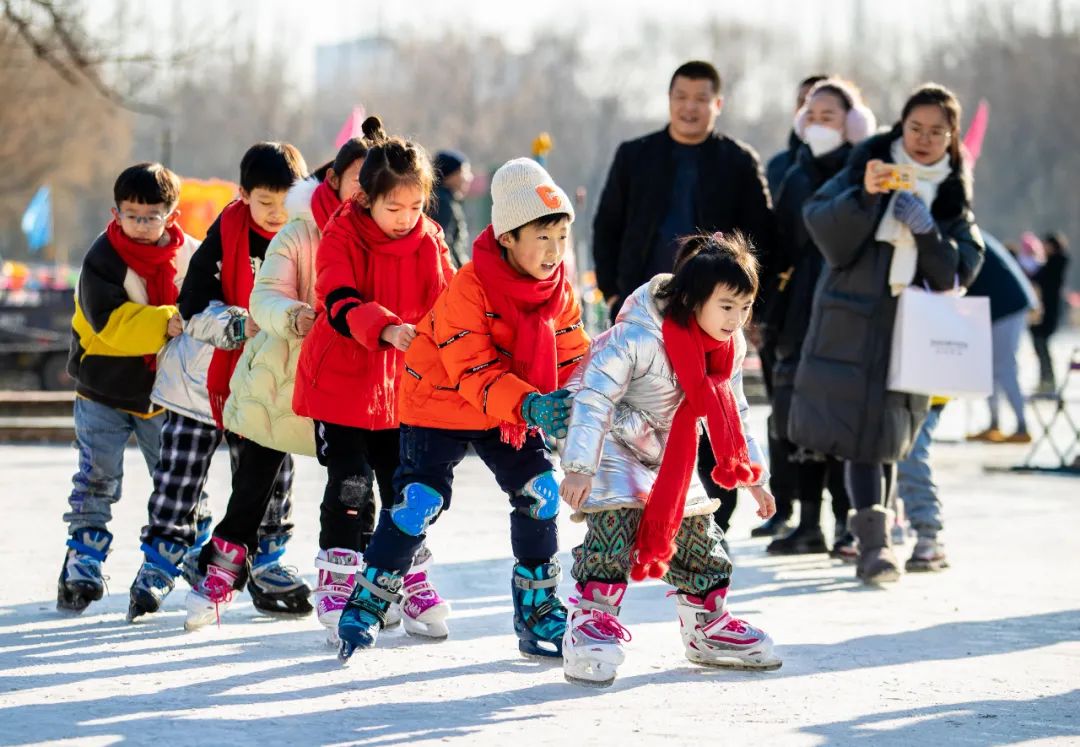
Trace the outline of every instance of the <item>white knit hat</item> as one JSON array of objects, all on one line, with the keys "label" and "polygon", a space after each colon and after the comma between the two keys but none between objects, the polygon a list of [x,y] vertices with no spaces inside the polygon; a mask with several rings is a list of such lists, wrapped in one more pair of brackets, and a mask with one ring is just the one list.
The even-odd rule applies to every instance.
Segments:
[{"label": "white knit hat", "polygon": [[528,158],[518,158],[507,162],[495,172],[491,182],[492,208],[492,225],[496,238],[546,215],[566,213],[573,222],[575,215],[573,206],[566,194],[554,181],[548,172],[535,160]]}]

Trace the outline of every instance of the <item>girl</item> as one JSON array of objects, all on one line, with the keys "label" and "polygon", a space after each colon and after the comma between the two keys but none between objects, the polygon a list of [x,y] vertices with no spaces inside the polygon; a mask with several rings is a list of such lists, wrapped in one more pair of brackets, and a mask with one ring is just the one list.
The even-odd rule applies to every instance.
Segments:
[{"label": "girl", "polygon": [[[772,411],[770,421],[771,437],[786,440],[791,395],[812,308],[814,291],[824,263],[820,252],[807,233],[801,214],[806,201],[844,166],[855,145],[873,133],[877,123],[871,111],[863,105],[858,90],[847,81],[830,77],[815,84],[795,118],[795,131],[804,144],[796,152],[795,160],[777,192],[778,268],[784,270],[783,292],[776,298],[776,318],[772,375]],[[829,551],[820,527],[822,494],[828,479],[836,525],[834,554],[840,557],[854,553],[854,542],[845,530],[849,501],[843,482],[841,462],[792,444],[789,448],[797,480],[800,509],[799,525],[791,532],[772,541],[766,550],[772,554],[824,553]]]},{"label": "girl", "polygon": [[[320,552],[316,562],[320,572],[319,617],[335,644],[338,618],[351,592],[360,559],[373,530],[376,513],[373,488],[377,482],[382,505],[393,503],[392,479],[399,462],[399,425],[398,392],[405,354],[416,335],[414,325],[429,310],[454,273],[440,227],[422,214],[432,192],[433,170],[422,147],[398,138],[388,138],[378,117],[368,117],[362,129],[371,147],[359,171],[359,192],[344,204],[325,233],[316,260],[315,321],[300,354],[292,406],[297,414],[315,419],[315,454],[329,472],[321,508]],[[427,551],[421,547],[416,563],[405,579],[401,608],[407,631],[442,638],[448,607],[427,580]]]},{"label": "girl", "polygon": [[[291,220],[273,239],[251,295],[251,316],[262,330],[248,343],[233,375],[223,417],[227,429],[278,452],[315,455],[313,421],[293,413],[292,399],[301,343],[314,324],[316,254],[324,231],[338,208],[359,191],[358,174],[368,150],[367,140],[352,138],[341,147],[334,160],[291,188],[285,203]],[[326,571],[320,571],[320,584],[315,593],[316,610],[321,620],[333,612],[334,584]]]},{"label": "girl", "polygon": [[[904,106],[901,120],[891,131],[870,138],[853,152],[846,166],[811,198],[804,209],[806,227],[828,266],[817,292],[795,380],[788,425],[788,438],[802,446],[844,460],[846,484],[855,512],[848,522],[859,543],[856,575],[869,584],[897,580],[900,571],[890,541],[891,512],[886,509],[896,461],[910,449],[913,438],[928,410],[929,398],[886,390],[886,383],[898,295],[913,282],[941,292],[971,282],[981,263],[983,245],[970,208],[970,190],[960,155],[960,106],[954,95],[942,86],[927,84],[914,93]],[[912,166],[916,175],[915,191],[895,191],[893,163]]]},{"label": "girl", "polygon": [[661,577],[673,586],[687,658],[697,664],[773,670],[781,665],[768,635],[731,615],[725,602],[733,566],[721,544],[723,536],[711,515],[718,501],[706,498],[694,475],[699,419],[704,419],[716,463],[711,477],[727,489],[748,485],[764,520],[776,512],[773,498],[765,489],[764,458],[758,445],[744,433],[748,405],[742,390],[742,365],[747,347],[741,329],[748,319],[758,287],[757,265],[744,238],[738,235],[697,235],[684,240],[673,275],[661,274],[634,292],[623,307],[613,328],[597,338],[568,387],[575,393],[568,433],[561,452],[565,477],[559,494],[576,511],[583,512],[588,529],[584,542],[575,549],[572,574],[579,584],[563,642],[564,672],[568,680],[610,685],[624,656],[620,643],[631,636],[616,618],[629,578]]}]

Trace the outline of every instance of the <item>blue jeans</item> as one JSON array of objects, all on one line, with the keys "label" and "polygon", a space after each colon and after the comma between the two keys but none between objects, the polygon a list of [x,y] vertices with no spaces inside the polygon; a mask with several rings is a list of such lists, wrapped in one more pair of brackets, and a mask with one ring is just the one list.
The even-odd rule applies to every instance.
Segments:
[{"label": "blue jeans", "polygon": [[73,476],[73,489],[69,499],[70,511],[63,516],[69,527],[69,533],[86,528],[106,529],[111,517],[111,505],[120,499],[125,447],[130,437],[134,433],[151,477],[158,462],[164,413],[150,418],[140,418],[132,414],[77,396],[74,407],[74,421],[79,459],[79,472]]},{"label": "blue jeans", "polygon": [[916,437],[910,453],[898,466],[898,485],[899,497],[903,500],[905,513],[919,537],[935,538],[943,528],[941,512],[941,505],[929,460],[929,452],[934,433],[939,423],[943,405],[938,405],[931,408]]}]

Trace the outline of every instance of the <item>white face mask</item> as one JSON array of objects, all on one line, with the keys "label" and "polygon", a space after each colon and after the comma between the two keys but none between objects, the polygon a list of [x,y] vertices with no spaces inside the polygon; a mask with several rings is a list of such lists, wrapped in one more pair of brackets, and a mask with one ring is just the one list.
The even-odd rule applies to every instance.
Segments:
[{"label": "white face mask", "polygon": [[841,146],[844,142],[843,135],[840,131],[824,125],[812,124],[805,128],[803,138],[810,148],[812,153],[815,158],[828,153]]}]

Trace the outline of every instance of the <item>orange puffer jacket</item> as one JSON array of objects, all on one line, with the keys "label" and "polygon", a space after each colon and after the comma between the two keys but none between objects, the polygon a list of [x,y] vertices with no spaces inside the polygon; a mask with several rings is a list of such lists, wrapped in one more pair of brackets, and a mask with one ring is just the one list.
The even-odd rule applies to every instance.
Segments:
[{"label": "orange puffer jacket", "polygon": [[[405,356],[405,374],[402,378],[399,400],[401,423],[410,425],[453,430],[485,430],[498,427],[503,423],[524,424],[520,409],[523,397],[537,389],[511,373],[511,351],[514,346],[515,331],[495,313],[473,265],[470,261],[456,275],[430,311],[417,325],[417,335]],[[554,318],[559,387],[564,385],[588,350],[589,339],[583,328],[580,309],[572,291],[567,289],[568,304]]]}]

